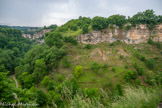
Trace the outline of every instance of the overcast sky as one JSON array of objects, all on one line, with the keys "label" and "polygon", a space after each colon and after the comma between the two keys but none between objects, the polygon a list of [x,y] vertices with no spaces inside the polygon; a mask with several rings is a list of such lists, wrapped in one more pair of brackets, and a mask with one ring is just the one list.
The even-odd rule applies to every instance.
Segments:
[{"label": "overcast sky", "polygon": [[47,26],[53,24],[61,25],[67,22],[68,20],[77,18],[80,16],[92,17],[96,16],[100,16],[107,17],[116,14],[121,14],[127,16],[131,16],[136,13],[148,9],[153,9],[157,15],[162,15],[162,0],[0,0],[0,24],[10,25],[27,26],[42,26],[46,25]]}]

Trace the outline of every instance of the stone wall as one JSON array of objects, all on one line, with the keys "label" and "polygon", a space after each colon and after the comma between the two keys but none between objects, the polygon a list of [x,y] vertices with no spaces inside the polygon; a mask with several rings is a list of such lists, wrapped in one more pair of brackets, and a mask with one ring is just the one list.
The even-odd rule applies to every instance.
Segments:
[{"label": "stone wall", "polygon": [[[147,26],[145,25],[140,24],[135,27],[133,27],[129,30],[121,29],[117,27],[114,28],[116,29],[112,29],[108,28],[101,31],[91,31],[91,32],[87,34],[83,34],[77,37],[78,42],[84,43],[86,44],[90,43],[88,44],[96,44],[102,42],[108,42],[110,43],[115,41],[118,40],[125,42],[129,44],[130,44],[146,43],[147,42],[151,35],[155,35],[154,36],[153,40],[155,41],[159,41],[162,42],[162,24],[158,25],[157,24],[155,28],[153,29],[155,30],[148,30]],[[156,31],[156,33],[153,33],[153,31]]]}]

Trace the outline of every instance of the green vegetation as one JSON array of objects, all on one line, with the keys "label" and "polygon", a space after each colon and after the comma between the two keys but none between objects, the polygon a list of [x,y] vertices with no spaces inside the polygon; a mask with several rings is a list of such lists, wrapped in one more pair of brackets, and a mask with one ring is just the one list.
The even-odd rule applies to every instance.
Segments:
[{"label": "green vegetation", "polygon": [[[21,31],[8,28],[0,28],[0,101],[10,103],[25,103],[38,104],[34,107],[40,107],[44,108],[48,107],[69,108],[130,108],[132,107],[137,108],[156,108],[160,102],[162,93],[162,73],[161,66],[162,68],[161,43],[154,43],[150,37],[149,43],[135,44],[137,45],[128,44],[118,41],[111,43],[103,43],[91,45],[78,43],[75,36],[76,36],[82,33],[87,33],[91,30],[102,30],[108,27],[112,29],[115,25],[125,29],[128,30],[134,25],[139,24],[147,24],[150,29],[156,24],[161,23],[161,16],[156,16],[152,10],[147,10],[137,14],[130,18],[126,19],[126,17],[121,15],[114,15],[107,18],[97,16],[93,18],[79,17],[79,19],[74,19],[59,27],[52,25],[49,28],[53,30],[45,35],[45,43],[37,45],[33,42],[22,37]],[[131,23],[124,28],[126,23]]]}]

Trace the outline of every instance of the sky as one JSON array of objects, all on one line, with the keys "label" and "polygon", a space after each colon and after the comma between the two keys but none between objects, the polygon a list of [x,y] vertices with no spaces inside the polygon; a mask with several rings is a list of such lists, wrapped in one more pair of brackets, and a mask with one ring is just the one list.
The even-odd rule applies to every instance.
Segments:
[{"label": "sky", "polygon": [[92,18],[96,16],[108,17],[115,14],[119,14],[127,16],[131,16],[139,12],[145,11],[147,9],[153,9],[157,15],[162,15],[162,0],[0,0],[0,25],[24,26],[42,26],[48,26],[52,24],[56,24],[60,26],[60,25],[64,24],[69,20],[78,18],[79,16],[83,16]]}]

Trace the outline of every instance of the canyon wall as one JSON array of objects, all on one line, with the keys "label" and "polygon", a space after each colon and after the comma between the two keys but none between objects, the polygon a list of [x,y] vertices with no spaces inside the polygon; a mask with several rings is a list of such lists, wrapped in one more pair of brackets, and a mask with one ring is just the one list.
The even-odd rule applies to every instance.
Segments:
[{"label": "canyon wall", "polygon": [[108,28],[101,31],[91,31],[90,33],[79,35],[77,38],[78,42],[84,43],[87,44],[96,44],[102,42],[109,42],[109,43],[113,42],[117,40],[119,40],[123,42],[125,42],[129,44],[135,44],[142,43],[146,43],[150,37],[151,36],[153,36],[152,40],[153,39],[154,41],[158,41],[162,42],[162,24],[158,25],[157,24],[155,28],[153,29],[155,30],[149,30],[146,25],[141,24],[139,25],[135,26],[137,27],[132,27],[131,29],[127,30],[123,29],[126,28],[124,26],[122,30],[118,27],[117,26],[112,29]]},{"label": "canyon wall", "polygon": [[46,32],[50,32],[52,30],[50,29],[43,29],[39,31],[36,31],[33,35],[29,34],[23,34],[23,37],[32,39],[36,39],[44,36]]}]

